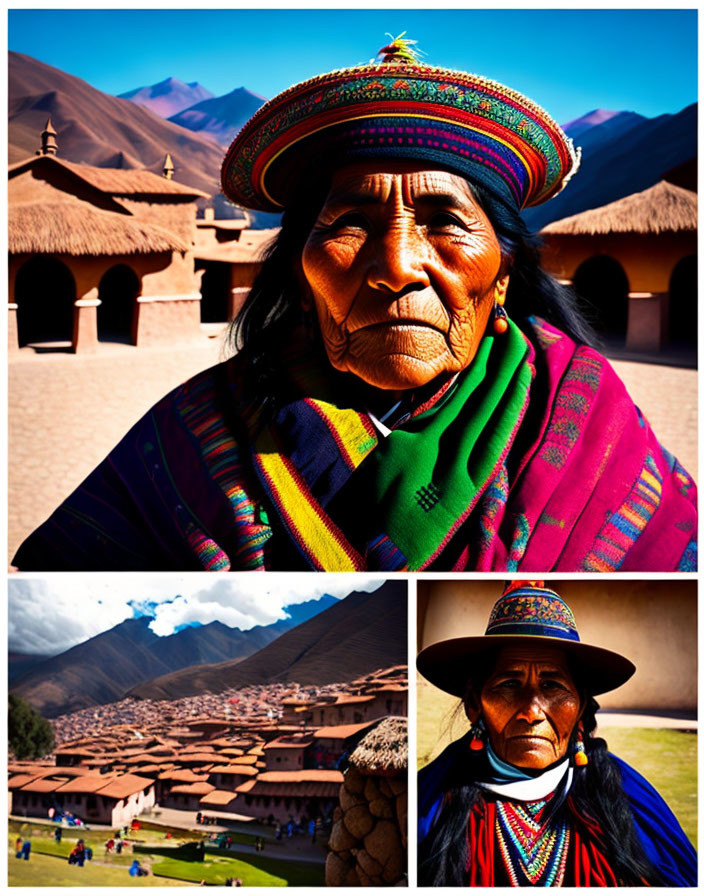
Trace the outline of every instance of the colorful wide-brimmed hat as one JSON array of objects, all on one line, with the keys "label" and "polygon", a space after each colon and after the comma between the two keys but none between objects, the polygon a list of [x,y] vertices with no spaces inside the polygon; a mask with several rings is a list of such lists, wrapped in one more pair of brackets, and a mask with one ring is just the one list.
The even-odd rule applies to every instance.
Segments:
[{"label": "colorful wide-brimmed hat", "polygon": [[579,166],[579,152],[553,119],[542,108],[516,91],[478,75],[422,64],[414,55],[409,41],[398,38],[379,52],[380,61],[319,75],[287,89],[260,108],[237,135],[226,154],[222,169],[222,190],[235,203],[255,210],[282,211],[292,188],[304,178],[320,177],[321,172],[363,160],[409,160],[447,169],[481,185],[516,210],[544,202],[560,191]]},{"label": "colorful wide-brimmed hat", "polygon": [[615,689],[625,683],[635,673],[635,666],[630,660],[612,651],[581,642],[571,610],[561,597],[542,582],[511,582],[494,606],[484,635],[453,638],[438,642],[423,649],[417,657],[417,668],[432,684],[455,696],[464,697],[468,680],[497,649],[506,646],[533,644],[557,648],[564,651],[581,685],[593,696]]}]

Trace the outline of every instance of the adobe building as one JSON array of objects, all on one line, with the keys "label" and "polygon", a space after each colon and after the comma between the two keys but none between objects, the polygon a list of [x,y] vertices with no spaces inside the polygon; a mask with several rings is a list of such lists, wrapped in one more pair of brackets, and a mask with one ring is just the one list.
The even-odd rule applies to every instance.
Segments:
[{"label": "adobe building", "polygon": [[297,823],[303,818],[328,818],[337,804],[340,785],[343,779],[342,771],[326,769],[305,769],[298,771],[261,772],[257,777],[237,787],[239,811],[265,820],[272,816],[278,823],[286,823],[292,816]]},{"label": "adobe building", "polygon": [[281,736],[263,746],[266,771],[291,770],[296,770],[304,767],[304,755],[313,742],[311,737]]},{"label": "adobe building", "polygon": [[379,717],[382,713],[374,714],[376,703],[373,695],[345,695],[337,696],[334,702],[317,704],[313,707],[313,724],[318,727],[337,725],[359,724]]},{"label": "adobe building", "polygon": [[199,811],[202,797],[208,795],[216,789],[212,784],[205,782],[195,782],[188,784],[180,784],[172,787],[168,794],[164,797],[160,804],[164,807],[194,812]]},{"label": "adobe building", "polygon": [[95,350],[99,341],[120,341],[138,345],[184,342],[200,338],[200,276],[195,270],[196,201],[207,194],[172,180],[173,164],[167,155],[162,178],[147,170],[108,169],[73,163],[57,158],[56,136],[49,120],[42,136],[42,148],[36,156],[10,166],[8,194],[9,216],[9,317],[8,334],[10,350],[34,343],[65,344],[74,352]]},{"label": "adobe building", "polygon": [[545,243],[542,253],[543,266],[557,279],[574,287],[576,292],[589,303],[595,328],[608,340],[639,352],[657,352],[666,347],[690,352],[696,348],[697,326],[697,195],[694,191],[664,180],[647,189],[613,202],[551,223],[539,232]]},{"label": "adobe building", "polygon": [[234,791],[236,787],[257,775],[258,771],[257,767],[253,765],[242,765],[233,763],[213,766],[208,773],[208,781],[218,788],[224,790]]},{"label": "adobe building", "polygon": [[[631,679],[618,689],[599,696],[599,703],[604,711],[671,713],[695,720],[697,711],[697,583],[693,581],[615,580],[566,581],[545,579],[546,586],[555,589],[573,611],[581,641],[621,653],[634,663],[637,671]],[[418,582],[418,649],[442,640],[468,634],[483,635],[493,606],[503,590],[503,581],[427,581]],[[426,683],[430,698],[452,703],[453,698]]]},{"label": "adobe building", "polygon": [[86,823],[109,825],[116,828],[129,824],[133,818],[155,805],[155,793],[153,781],[131,774],[119,775],[75,774],[77,770],[54,767],[38,774],[16,775],[10,778],[8,785],[11,801],[11,813],[20,816],[46,818],[50,809],[63,813],[69,812]]},{"label": "adobe building", "polygon": [[249,218],[243,209],[241,218],[215,220],[213,208],[206,208],[202,219],[196,221],[195,269],[202,275],[201,284],[202,303],[201,318],[204,323],[229,322],[236,318],[261,267],[264,254],[278,232],[278,228],[255,230],[249,229]]}]

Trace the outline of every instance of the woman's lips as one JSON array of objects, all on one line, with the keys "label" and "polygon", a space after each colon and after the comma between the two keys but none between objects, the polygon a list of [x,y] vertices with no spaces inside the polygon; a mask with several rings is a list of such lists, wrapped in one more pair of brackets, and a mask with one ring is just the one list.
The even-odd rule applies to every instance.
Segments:
[{"label": "woman's lips", "polygon": [[408,327],[414,326],[434,329],[447,334],[451,320],[449,312],[432,288],[411,292],[396,298],[390,298],[377,293],[360,295],[354,304],[342,325],[350,335],[364,329],[395,326]]},{"label": "woman's lips", "polygon": [[350,327],[348,331],[350,334],[354,333],[358,333],[363,330],[370,330],[382,328],[429,328],[444,334],[444,332],[436,323],[426,320],[396,318],[382,321],[380,321],[356,327]]},{"label": "woman's lips", "polygon": [[520,741],[535,742],[552,743],[551,739],[545,736],[537,735],[515,735],[508,738],[508,740],[513,741],[519,740]]}]

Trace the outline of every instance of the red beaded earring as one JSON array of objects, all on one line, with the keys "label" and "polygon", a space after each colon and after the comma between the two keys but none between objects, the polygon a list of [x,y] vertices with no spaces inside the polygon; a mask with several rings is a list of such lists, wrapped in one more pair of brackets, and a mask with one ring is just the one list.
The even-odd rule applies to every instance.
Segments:
[{"label": "red beaded earring", "polygon": [[484,749],[486,732],[485,726],[481,716],[473,725],[471,731],[470,749],[473,751],[479,751]]}]

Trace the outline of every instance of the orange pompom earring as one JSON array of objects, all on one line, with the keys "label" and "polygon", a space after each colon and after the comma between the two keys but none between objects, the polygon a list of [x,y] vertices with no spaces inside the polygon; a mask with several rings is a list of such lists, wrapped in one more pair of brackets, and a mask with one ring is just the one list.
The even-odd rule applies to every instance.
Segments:
[{"label": "orange pompom earring", "polygon": [[493,329],[495,334],[500,335],[504,334],[508,328],[508,318],[505,310],[501,304],[498,302],[494,305],[493,320]]},{"label": "orange pompom earring", "polygon": [[583,728],[581,722],[577,732],[577,738],[574,749],[574,762],[575,766],[580,767],[586,766],[589,762],[583,739]]}]

